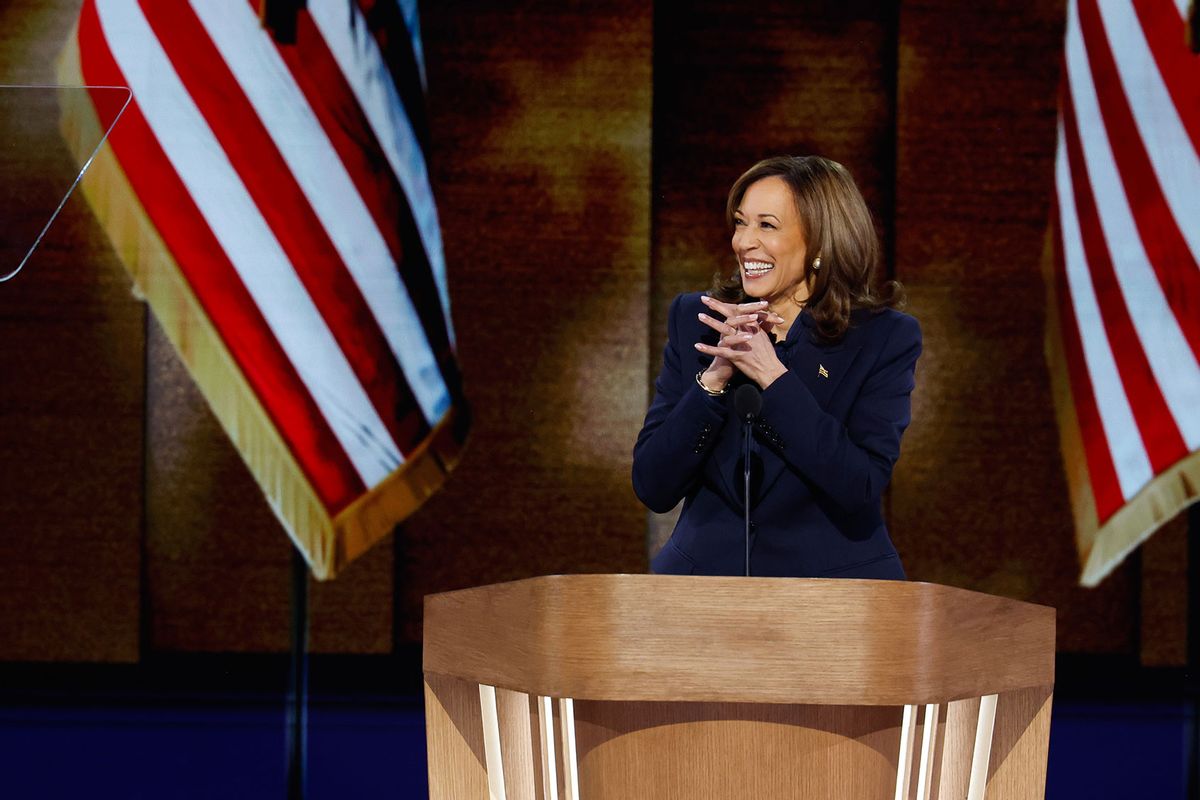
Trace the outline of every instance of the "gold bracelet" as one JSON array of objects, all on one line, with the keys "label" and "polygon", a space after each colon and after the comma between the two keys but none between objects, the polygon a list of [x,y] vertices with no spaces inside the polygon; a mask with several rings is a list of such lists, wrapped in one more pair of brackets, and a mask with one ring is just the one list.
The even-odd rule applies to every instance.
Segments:
[{"label": "gold bracelet", "polygon": [[696,375],[696,382],[708,395],[716,397],[724,395],[728,390],[728,382],[724,387],[717,391],[712,390],[703,382],[702,377],[704,370],[700,370]]}]

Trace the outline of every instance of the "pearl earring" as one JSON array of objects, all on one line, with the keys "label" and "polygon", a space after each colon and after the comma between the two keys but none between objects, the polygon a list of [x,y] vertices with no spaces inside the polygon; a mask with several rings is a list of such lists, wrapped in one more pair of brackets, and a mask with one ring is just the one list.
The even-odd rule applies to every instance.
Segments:
[{"label": "pearl earring", "polygon": [[814,260],[811,267],[815,270],[819,270],[821,266],[821,259],[818,255]]}]

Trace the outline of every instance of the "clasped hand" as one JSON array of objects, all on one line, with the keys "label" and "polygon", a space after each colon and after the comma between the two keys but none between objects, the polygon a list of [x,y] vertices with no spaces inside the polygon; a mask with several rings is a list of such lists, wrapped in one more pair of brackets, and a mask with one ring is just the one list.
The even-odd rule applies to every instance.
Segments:
[{"label": "clasped hand", "polygon": [[784,322],[783,318],[768,309],[766,301],[738,304],[725,303],[703,295],[702,300],[711,311],[724,317],[723,321],[704,313],[697,315],[700,321],[721,335],[717,346],[695,343],[696,350],[714,357],[714,362],[704,371],[703,382],[711,391],[720,391],[732,377],[734,368],[739,370],[764,390],[787,370],[776,354],[769,332],[774,326]]}]

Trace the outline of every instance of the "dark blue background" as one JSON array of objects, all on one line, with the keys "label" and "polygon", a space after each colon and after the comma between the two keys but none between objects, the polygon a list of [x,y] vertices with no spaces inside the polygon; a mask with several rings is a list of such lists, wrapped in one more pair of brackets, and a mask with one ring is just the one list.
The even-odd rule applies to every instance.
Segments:
[{"label": "dark blue background", "polygon": [[[0,672],[0,798],[283,798],[286,785],[286,658],[232,657],[185,657],[165,665],[118,667],[97,672],[95,666],[9,665]],[[1051,736],[1047,793],[1049,800],[1124,798],[1185,799],[1192,712],[1182,671],[1129,669],[1095,657],[1060,658]],[[424,798],[427,794],[423,707],[416,653],[400,658],[313,657],[310,705],[308,783],[309,798]]]}]

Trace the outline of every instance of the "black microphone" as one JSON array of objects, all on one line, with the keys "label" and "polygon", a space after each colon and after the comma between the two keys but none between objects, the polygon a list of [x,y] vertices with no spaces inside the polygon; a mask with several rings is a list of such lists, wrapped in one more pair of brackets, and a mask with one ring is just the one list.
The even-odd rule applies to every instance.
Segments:
[{"label": "black microphone", "polygon": [[754,383],[747,383],[738,387],[734,394],[734,407],[735,413],[740,420],[747,423],[752,423],[759,413],[762,405],[762,393]]},{"label": "black microphone", "polygon": [[762,402],[761,392],[756,385],[748,383],[738,387],[734,394],[733,402],[735,414],[743,423],[745,436],[743,457],[744,469],[745,576],[750,576],[751,523],[750,516],[751,499],[750,492],[751,464],[751,438],[754,421],[761,410]]}]

